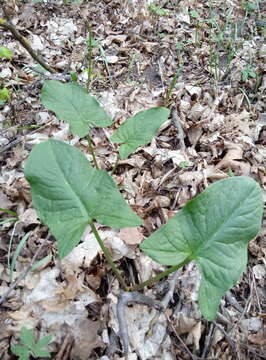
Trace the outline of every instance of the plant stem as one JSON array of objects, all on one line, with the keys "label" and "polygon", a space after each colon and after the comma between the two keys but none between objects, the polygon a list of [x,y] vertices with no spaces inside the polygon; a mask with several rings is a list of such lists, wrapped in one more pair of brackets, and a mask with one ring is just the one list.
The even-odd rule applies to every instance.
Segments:
[{"label": "plant stem", "polygon": [[167,271],[162,272],[156,276],[151,278],[148,280],[144,282],[133,286],[129,288],[128,287],[128,291],[137,291],[143,289],[144,287],[149,286],[153,284],[163,278],[174,272],[185,265],[190,262],[191,259],[187,258],[186,258],[183,262],[177,265],[173,266],[166,270]]},{"label": "plant stem", "polygon": [[92,33],[91,25],[89,23],[88,28],[89,39],[88,44],[88,60],[87,77],[88,75],[87,82],[87,91],[91,90],[90,89],[91,82],[92,78],[92,43],[93,40]]},{"label": "plant stem", "polygon": [[87,136],[88,143],[88,147],[89,151],[91,154],[93,158],[93,162],[97,170],[99,170],[99,168],[96,157],[94,149],[92,143],[90,135]]},{"label": "plant stem", "polygon": [[98,232],[93,222],[93,220],[90,224],[92,231],[96,238],[105,256],[107,261],[111,268],[113,272],[116,276],[123,290],[128,291],[128,288],[120,272],[113,261],[112,257],[109,251],[100,237]]},{"label": "plant stem", "polygon": [[166,97],[164,102],[164,106],[167,107],[170,105],[170,101],[174,88],[175,88],[178,77],[179,76],[181,71],[182,71],[182,67],[180,67],[176,72],[171,82],[167,91]]},{"label": "plant stem", "polygon": [[119,154],[118,153],[116,161],[113,168],[111,172],[111,177],[113,175],[117,168],[120,158]]}]

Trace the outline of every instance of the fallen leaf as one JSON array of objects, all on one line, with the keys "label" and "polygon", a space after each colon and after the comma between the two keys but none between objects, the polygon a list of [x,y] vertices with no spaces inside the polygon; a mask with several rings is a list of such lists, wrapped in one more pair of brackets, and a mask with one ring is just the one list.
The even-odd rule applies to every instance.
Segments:
[{"label": "fallen leaf", "polygon": [[137,227],[134,228],[130,227],[126,227],[128,228],[123,228],[119,233],[119,237],[128,245],[136,245],[141,243],[144,237]]}]

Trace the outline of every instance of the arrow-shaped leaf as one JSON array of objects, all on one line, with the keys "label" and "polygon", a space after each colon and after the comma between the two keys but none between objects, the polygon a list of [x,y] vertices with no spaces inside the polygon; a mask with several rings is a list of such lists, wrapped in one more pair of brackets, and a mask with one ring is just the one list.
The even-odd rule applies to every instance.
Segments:
[{"label": "arrow-shaped leaf", "polygon": [[25,168],[25,175],[30,184],[32,196],[33,204],[42,222],[48,226],[58,242],[59,250],[59,254],[61,258],[67,255],[78,243],[88,223],[94,219],[103,224],[116,228],[137,226],[141,224],[141,220],[131,209],[127,204],[120,193],[111,177],[103,170],[96,170],[89,163],[83,154],[77,149],[67,144],[60,141],[51,139],[34,147],[30,155]]},{"label": "arrow-shaped leaf", "polygon": [[75,82],[67,83],[61,83],[60,81],[50,80],[45,82],[42,90],[41,101],[44,106],[50,110],[54,111],[59,120],[65,121],[70,124],[70,129],[72,133],[81,137],[88,135],[91,127],[104,127],[112,124],[112,120],[99,104],[95,98],[88,94],[84,88]]},{"label": "arrow-shaped leaf", "polygon": [[138,112],[136,115],[126,120],[111,137],[111,141],[117,143],[121,143],[119,154],[121,159],[125,159],[140,146],[149,143],[156,134],[161,125],[166,121],[170,113],[169,109],[162,107],[156,107],[147,110]]},{"label": "arrow-shaped leaf", "polygon": [[263,208],[262,195],[259,185],[249,177],[233,177],[213,183],[200,195],[187,203],[185,207],[181,210],[163,226],[143,242],[140,248],[156,261],[164,265],[177,265],[185,261],[195,260],[198,265],[202,278],[199,293],[199,303],[202,313],[207,319],[212,320],[215,316],[219,305],[220,299],[226,291],[232,287],[245,269],[247,262],[247,247],[248,241],[255,237],[260,228]]}]

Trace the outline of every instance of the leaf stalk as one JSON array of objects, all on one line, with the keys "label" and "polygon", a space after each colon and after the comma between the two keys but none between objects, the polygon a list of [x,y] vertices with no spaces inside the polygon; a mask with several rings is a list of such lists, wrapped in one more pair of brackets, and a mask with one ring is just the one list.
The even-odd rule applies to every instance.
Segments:
[{"label": "leaf stalk", "polygon": [[147,286],[150,286],[157,282],[163,278],[176,271],[182,267],[187,264],[192,260],[189,257],[184,260],[184,261],[177,265],[171,267],[165,271],[162,272],[156,276],[151,278],[144,282],[130,287],[129,289],[128,287],[128,291],[137,291],[142,289]]},{"label": "leaf stalk", "polygon": [[128,288],[120,272],[113,261],[112,257],[109,251],[105,245],[98,232],[92,220],[90,223],[90,224],[92,231],[102,250],[105,256],[107,261],[111,268],[113,272],[116,276],[123,290],[128,291]]}]

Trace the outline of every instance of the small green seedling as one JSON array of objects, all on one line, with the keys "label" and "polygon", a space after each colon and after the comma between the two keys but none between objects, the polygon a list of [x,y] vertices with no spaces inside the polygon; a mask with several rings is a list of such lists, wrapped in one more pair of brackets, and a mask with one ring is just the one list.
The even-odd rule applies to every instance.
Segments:
[{"label": "small green seedling", "polygon": [[52,340],[52,335],[48,335],[43,337],[38,341],[36,341],[34,334],[34,330],[32,329],[28,329],[24,327],[22,327],[20,335],[20,341],[21,345],[19,346],[12,346],[11,350],[13,354],[19,357],[19,360],[26,360],[30,359],[30,355],[31,356],[35,358],[41,357],[48,358],[52,357],[51,356],[49,352],[43,348],[46,347]]},{"label": "small green seedling", "polygon": [[0,106],[4,105],[5,103],[9,101],[10,97],[10,93],[8,89],[6,88],[4,88],[0,90]]},{"label": "small green seedling", "polygon": [[258,10],[258,4],[253,2],[252,2],[247,1],[243,3],[243,7],[247,14],[253,13],[254,12]]},{"label": "small green seedling", "polygon": [[165,9],[162,8],[153,3],[150,3],[148,7],[150,12],[155,15],[160,16],[170,16],[174,13],[172,11]]},{"label": "small green seedling", "polygon": [[257,76],[257,75],[255,67],[250,64],[247,64],[241,71],[242,79],[243,81],[247,81],[250,78],[256,78]]},{"label": "small green seedling", "polygon": [[0,225],[3,225],[9,223],[16,222],[18,219],[18,214],[15,212],[8,209],[2,208],[0,208],[0,213],[2,213],[2,212],[12,216],[13,217],[8,217],[4,219],[0,219]]},{"label": "small green seedling", "polygon": [[183,169],[184,169],[190,166],[190,163],[186,161],[183,161],[178,164],[178,166]]},{"label": "small green seedling", "polygon": [[0,58],[3,58],[8,60],[12,60],[13,55],[12,51],[7,48],[3,46],[0,46]]}]

